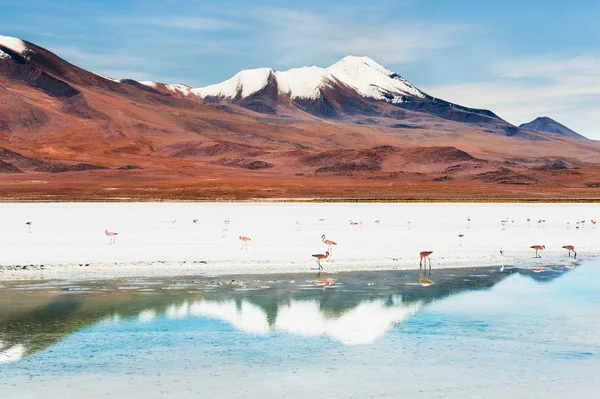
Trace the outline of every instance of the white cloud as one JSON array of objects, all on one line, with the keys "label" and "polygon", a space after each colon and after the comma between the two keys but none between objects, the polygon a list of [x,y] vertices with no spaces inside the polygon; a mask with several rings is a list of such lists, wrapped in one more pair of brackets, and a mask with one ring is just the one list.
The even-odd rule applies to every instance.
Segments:
[{"label": "white cloud", "polygon": [[382,63],[389,64],[420,60],[433,51],[451,47],[457,44],[461,35],[474,29],[473,26],[448,23],[435,23],[413,20],[389,22],[373,21],[369,22],[347,17],[336,17],[335,12],[326,15],[280,9],[261,12],[256,18],[262,18],[269,27],[271,39],[269,45],[278,48],[281,55],[280,64],[290,64],[306,63],[306,59],[323,60],[333,57],[337,59],[349,54],[358,55],[367,55]]}]

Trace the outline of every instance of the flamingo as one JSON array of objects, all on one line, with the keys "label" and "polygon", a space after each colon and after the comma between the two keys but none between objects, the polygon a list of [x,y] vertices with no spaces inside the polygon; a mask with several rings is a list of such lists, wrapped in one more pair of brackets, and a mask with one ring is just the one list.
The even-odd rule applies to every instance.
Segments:
[{"label": "flamingo", "polygon": [[462,233],[458,235],[459,240],[460,244],[461,247],[462,245],[462,238],[464,237],[464,233],[463,235]]},{"label": "flamingo", "polygon": [[301,231],[300,224],[300,223],[297,219],[296,224],[296,231]]},{"label": "flamingo", "polygon": [[379,219],[375,220],[376,225],[377,224],[380,224],[381,220]]},{"label": "flamingo", "polygon": [[199,223],[198,222],[198,219],[196,218],[195,220],[194,218],[192,222],[195,224]]},{"label": "flamingo", "polygon": [[527,218],[527,228],[531,227],[530,226],[531,219],[528,217]]},{"label": "flamingo", "polygon": [[243,243],[241,247],[239,248],[241,249],[245,247],[246,251],[248,247],[248,242],[251,241],[251,238],[247,236],[239,236],[239,240]]},{"label": "flamingo", "polygon": [[592,223],[592,228],[596,229],[595,228],[597,223],[597,221],[592,219],[592,220],[589,221]]},{"label": "flamingo", "polygon": [[584,229],[586,221],[587,220],[582,220],[581,223],[581,225]]},{"label": "flamingo", "polygon": [[576,259],[577,253],[573,245],[566,245],[561,247],[564,249],[567,249],[569,252],[569,257],[570,259],[571,251],[575,254],[574,255],[573,259]]},{"label": "flamingo", "polygon": [[538,252],[545,249],[545,245],[532,245],[534,246],[530,246],[530,248],[535,250],[535,257],[537,258],[541,258],[541,257]]},{"label": "flamingo", "polygon": [[332,248],[333,246],[337,246],[337,243],[331,240],[327,239],[325,234],[324,233],[321,237],[323,243],[326,244],[331,255],[332,255]]},{"label": "flamingo", "polygon": [[319,278],[314,282],[312,283],[315,285],[321,285],[324,292],[329,286],[330,286],[337,282],[337,279],[329,278]]},{"label": "flamingo", "polygon": [[430,271],[429,276],[431,272],[431,261],[429,257],[433,252],[434,251],[421,251],[420,254],[420,270],[422,266],[423,259],[425,259],[425,270],[427,266],[427,260],[429,260],[429,269]]},{"label": "flamingo", "polygon": [[411,225],[411,221],[409,221],[407,222],[408,230],[410,230]]},{"label": "flamingo", "polygon": [[566,222],[567,226],[567,229],[570,229],[570,221]]},{"label": "flamingo", "polygon": [[175,227],[176,219],[173,219],[171,222],[171,228],[174,228]]},{"label": "flamingo", "polygon": [[109,236],[109,245],[116,244],[116,237],[118,234],[117,232],[113,232],[106,230],[105,229],[105,234],[108,238]]},{"label": "flamingo", "polygon": [[29,233],[31,233],[31,229],[32,223],[31,221],[27,221],[25,224],[29,227],[28,228]]},{"label": "flamingo", "polygon": [[319,270],[323,269],[323,268],[320,262],[321,262],[321,260],[328,258],[330,254],[327,250],[325,254],[313,254],[312,257],[314,257],[317,259],[317,263],[319,266]]}]

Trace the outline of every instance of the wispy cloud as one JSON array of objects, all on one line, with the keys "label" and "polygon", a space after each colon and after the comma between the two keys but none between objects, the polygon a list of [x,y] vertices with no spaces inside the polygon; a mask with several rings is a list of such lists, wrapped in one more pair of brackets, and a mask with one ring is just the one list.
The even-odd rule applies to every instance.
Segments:
[{"label": "wispy cloud", "polygon": [[223,19],[176,16],[162,16],[160,17],[144,17],[118,18],[112,17],[108,20],[111,24],[142,25],[146,25],[165,28],[191,30],[205,30],[209,31],[216,30],[241,30],[246,29],[245,25],[235,21]]},{"label": "wispy cloud", "polygon": [[311,59],[318,60],[336,58],[350,54],[359,55],[368,55],[383,63],[390,64],[420,60],[432,51],[451,47],[457,44],[461,35],[474,30],[474,26],[449,23],[435,23],[411,20],[390,22],[368,21],[348,17],[347,15],[338,16],[334,13],[326,15],[282,9],[263,11],[254,17],[262,18],[269,27],[271,39],[266,44],[275,47],[281,53],[280,64],[294,64]]}]

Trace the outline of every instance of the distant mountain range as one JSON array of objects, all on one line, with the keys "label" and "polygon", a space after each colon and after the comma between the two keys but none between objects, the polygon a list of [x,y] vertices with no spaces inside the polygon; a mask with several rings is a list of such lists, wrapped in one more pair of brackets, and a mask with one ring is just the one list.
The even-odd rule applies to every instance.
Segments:
[{"label": "distant mountain range", "polygon": [[[403,78],[367,57],[348,56],[327,68],[312,66],[282,71],[266,68],[242,71],[222,83],[196,89],[190,86],[105,77],[76,67],[47,50],[25,41],[0,35],[0,174],[11,177],[0,182],[0,196],[45,195],[67,187],[66,195],[163,197],[184,196],[213,198],[218,194],[228,198],[259,196],[365,196],[365,187],[379,187],[383,196],[395,197],[415,194],[439,196],[459,195],[470,196],[487,190],[495,196],[524,191],[523,186],[535,186],[539,190],[560,190],[566,183],[585,192],[600,183],[593,171],[600,165],[600,145],[551,120],[543,118],[517,128],[489,110],[473,109],[448,102],[423,92]],[[48,178],[53,184],[42,185],[32,182]],[[50,177],[31,179],[32,174]],[[442,185],[452,188],[437,192]]]}]

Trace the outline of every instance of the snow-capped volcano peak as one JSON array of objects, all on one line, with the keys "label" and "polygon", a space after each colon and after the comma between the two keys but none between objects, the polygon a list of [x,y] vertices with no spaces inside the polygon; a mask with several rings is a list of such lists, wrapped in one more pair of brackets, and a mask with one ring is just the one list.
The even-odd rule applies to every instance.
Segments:
[{"label": "snow-capped volcano peak", "polygon": [[407,81],[368,57],[348,56],[327,68],[323,68],[315,66],[296,68],[285,71],[278,71],[268,68],[263,68],[241,71],[229,79],[221,83],[200,88],[192,89],[192,93],[203,98],[210,97],[234,99],[239,97],[245,98],[261,90],[271,82],[275,83],[279,92],[283,94],[288,94],[292,98],[317,99],[321,94],[322,88],[334,85],[343,85],[355,90],[360,96],[393,103],[403,102],[406,96],[424,98],[424,94]]},{"label": "snow-capped volcano peak", "polygon": [[326,69],[336,78],[342,82],[354,88],[363,96],[396,103],[403,101],[403,96],[410,96],[422,98],[426,96],[418,89],[397,74],[389,70],[368,57],[348,56]]}]

